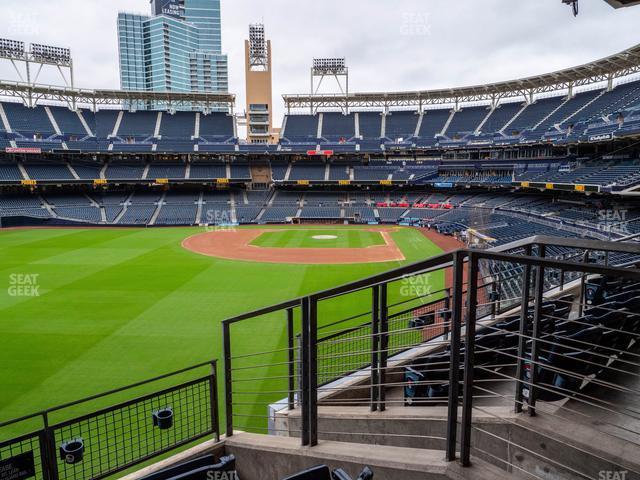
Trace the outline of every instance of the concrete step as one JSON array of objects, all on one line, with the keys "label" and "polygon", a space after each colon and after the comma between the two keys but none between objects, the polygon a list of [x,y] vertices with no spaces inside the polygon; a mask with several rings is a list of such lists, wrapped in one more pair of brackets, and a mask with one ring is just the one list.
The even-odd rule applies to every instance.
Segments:
[{"label": "concrete step", "polygon": [[248,480],[279,480],[287,476],[319,464],[326,464],[330,469],[342,468],[355,479],[364,466],[369,466],[374,472],[376,478],[388,480],[487,479],[501,480],[515,477],[478,459],[471,468],[465,469],[455,462],[446,462],[442,451],[411,448],[402,448],[377,445],[324,441],[311,448],[300,446],[300,439],[241,433],[225,439],[225,451],[236,456],[239,477]]}]

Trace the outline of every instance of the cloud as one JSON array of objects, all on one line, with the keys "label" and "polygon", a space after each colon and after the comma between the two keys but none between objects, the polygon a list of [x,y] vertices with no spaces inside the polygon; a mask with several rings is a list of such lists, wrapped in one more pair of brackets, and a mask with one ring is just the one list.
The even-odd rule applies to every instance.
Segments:
[{"label": "cloud", "polygon": [[[345,56],[350,69],[352,91],[396,91],[461,86],[504,80],[543,73],[588,62],[630,47],[637,42],[637,26],[640,22],[640,7],[615,10],[599,0],[583,1],[581,15],[573,19],[569,8],[559,0],[459,0],[455,2],[448,0],[322,0],[272,0],[265,2],[250,0],[222,0],[223,49],[229,56],[230,88],[238,97],[237,111],[244,111],[244,45],[249,23],[263,22],[273,44],[274,66],[274,101],[278,124],[283,111],[282,93],[307,93],[309,89],[309,69],[313,57]],[[45,0],[22,0],[0,8],[3,19],[0,36],[70,47],[74,56],[76,85],[88,88],[119,88],[116,20],[118,10],[148,12],[149,0],[67,0],[60,2]],[[0,68],[2,78],[16,78],[9,64]],[[40,77],[43,82],[60,83],[54,71]]]}]

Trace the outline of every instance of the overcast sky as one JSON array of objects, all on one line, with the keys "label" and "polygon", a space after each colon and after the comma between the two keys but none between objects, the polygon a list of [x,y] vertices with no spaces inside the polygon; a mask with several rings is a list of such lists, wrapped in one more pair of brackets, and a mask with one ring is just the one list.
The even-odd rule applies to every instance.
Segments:
[{"label": "overcast sky", "polygon": [[[591,61],[640,43],[640,7],[614,10],[602,0],[581,0],[581,14],[576,19],[560,0],[222,0],[223,49],[229,56],[230,90],[238,95],[237,111],[244,110],[244,89],[243,44],[250,23],[263,22],[273,45],[274,100],[278,126],[283,109],[282,93],[307,93],[309,89],[309,68],[313,57],[345,56],[351,72],[351,91],[393,91],[462,86],[543,73]],[[148,13],[149,0],[1,0],[0,37],[70,47],[75,63],[76,86],[89,88],[119,88],[116,17],[119,10]],[[7,79],[17,79],[8,65],[0,67],[0,77]],[[42,76],[42,82],[59,83],[56,78]]]}]

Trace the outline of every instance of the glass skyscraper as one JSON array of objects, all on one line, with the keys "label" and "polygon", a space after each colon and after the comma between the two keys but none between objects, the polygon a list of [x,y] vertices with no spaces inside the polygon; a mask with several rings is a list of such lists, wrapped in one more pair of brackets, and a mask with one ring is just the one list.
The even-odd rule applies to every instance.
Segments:
[{"label": "glass skyscraper", "polygon": [[[128,90],[191,92],[228,92],[228,75],[227,56],[221,53],[221,33],[220,0],[151,0],[151,16],[136,14],[120,13],[118,17],[118,28],[121,82],[121,89]],[[139,104],[137,108],[145,108]]]}]

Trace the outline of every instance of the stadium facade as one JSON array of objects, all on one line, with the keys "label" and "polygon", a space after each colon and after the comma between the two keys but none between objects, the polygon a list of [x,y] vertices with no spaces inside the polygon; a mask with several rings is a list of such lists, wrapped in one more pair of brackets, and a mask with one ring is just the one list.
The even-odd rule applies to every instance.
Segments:
[{"label": "stadium facade", "polygon": [[[228,74],[227,57],[221,53],[221,21],[219,0],[153,0],[151,6],[152,14],[148,16],[121,12],[118,16],[118,28],[121,84],[122,90],[130,90],[164,92],[228,92]],[[137,104],[136,108],[142,109],[156,107],[152,104]]]},{"label": "stadium facade", "polygon": [[[619,237],[633,233],[639,225],[636,200],[640,187],[640,151],[636,143],[640,132],[640,47],[636,46],[615,55],[560,72],[482,86],[432,91],[385,93],[356,93],[345,96],[285,95],[286,115],[278,144],[250,143],[239,139],[233,109],[236,97],[230,94],[127,91],[96,91],[33,87],[26,93],[37,96],[39,104],[33,109],[12,101],[0,101],[0,145],[5,151],[0,160],[1,216],[4,225],[36,222],[50,224],[73,222],[113,225],[190,225],[206,223],[208,209],[226,210],[224,217],[242,223],[273,223],[310,221],[439,225],[448,232],[472,228],[498,243],[514,239],[509,235],[496,236],[490,227],[495,224],[520,225],[522,212],[528,214],[520,238],[535,233],[541,224],[557,228],[573,225],[575,235],[589,233],[602,240],[611,234],[600,230],[603,211],[625,212],[610,223],[623,224]],[[163,104],[158,110],[137,112],[97,108],[120,103]],[[0,82],[4,97],[25,95],[24,86]],[[522,209],[528,198],[537,199],[542,194],[543,208]],[[63,205],[56,204],[56,189],[74,193]],[[85,197],[113,193],[114,205]],[[476,206],[487,204],[490,215],[474,216]],[[42,102],[84,105],[75,111]],[[573,204],[554,203],[557,197],[571,195]],[[225,105],[226,111],[209,113],[214,105]],[[174,112],[188,105],[197,112]],[[538,214],[540,224],[531,221]]]}]

